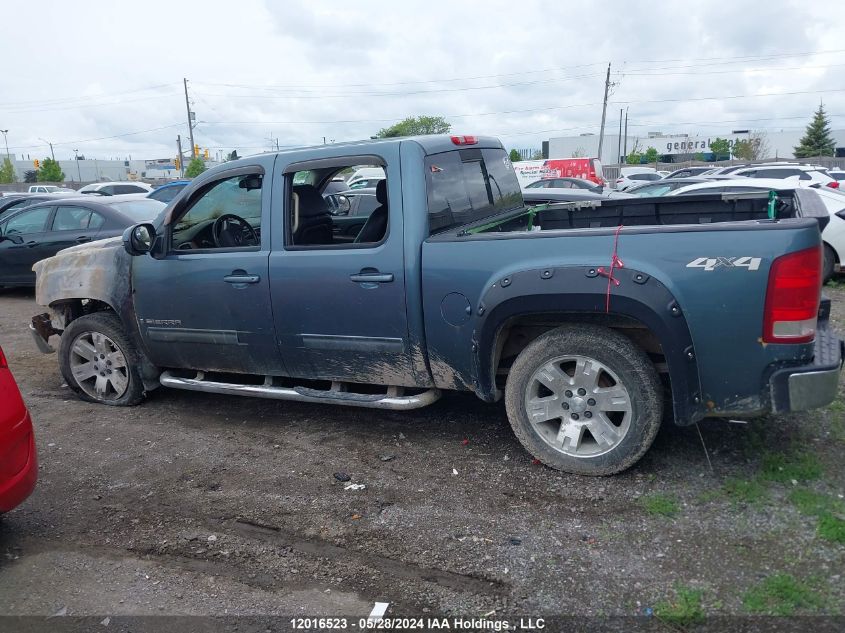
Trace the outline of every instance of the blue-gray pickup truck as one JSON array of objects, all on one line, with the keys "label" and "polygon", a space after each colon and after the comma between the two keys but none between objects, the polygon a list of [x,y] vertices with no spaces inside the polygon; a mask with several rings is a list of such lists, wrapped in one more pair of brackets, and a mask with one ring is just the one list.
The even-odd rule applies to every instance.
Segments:
[{"label": "blue-gray pickup truck", "polygon": [[[82,399],[110,405],[135,405],[158,386],[218,393],[390,409],[411,409],[435,402],[443,390],[471,391],[484,401],[504,401],[513,430],[528,452],[547,465],[572,473],[606,475],[628,468],[648,450],[664,417],[686,426],[707,417],[743,417],[821,407],[836,398],[843,344],[827,327],[829,302],[821,297],[821,228],[828,215],[809,189],[786,199],[763,193],[525,206],[508,154],[497,139],[471,136],[430,136],[338,144],[258,155],[222,164],[192,181],[153,223],[133,226],[121,238],[71,248],[37,264],[37,302],[51,311],[34,317],[31,330],[42,351],[51,351],[49,336],[60,334],[58,358],[63,378]],[[333,179],[361,166],[382,168],[385,178],[375,180],[378,205],[366,217],[340,215],[323,194]]]}]

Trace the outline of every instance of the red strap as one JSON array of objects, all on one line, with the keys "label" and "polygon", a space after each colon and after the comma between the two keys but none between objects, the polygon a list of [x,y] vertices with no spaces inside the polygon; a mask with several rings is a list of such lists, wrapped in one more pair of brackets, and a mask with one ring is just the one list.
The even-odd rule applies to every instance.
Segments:
[{"label": "red strap", "polygon": [[605,270],[604,267],[597,268],[597,273],[608,278],[606,294],[606,313],[610,312],[610,305],[611,289],[612,285],[619,286],[621,282],[613,276],[614,270],[618,268],[624,268],[624,264],[617,254],[618,250],[618,242],[620,232],[624,226],[619,225],[615,232],[613,251],[611,257],[611,262],[609,270]]}]

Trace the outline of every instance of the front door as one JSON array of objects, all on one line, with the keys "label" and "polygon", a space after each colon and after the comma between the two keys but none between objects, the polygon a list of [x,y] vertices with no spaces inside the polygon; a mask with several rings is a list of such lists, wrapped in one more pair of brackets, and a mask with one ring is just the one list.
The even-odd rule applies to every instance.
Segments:
[{"label": "front door", "polygon": [[[338,240],[337,233],[312,228],[322,222],[333,223],[322,197],[294,183],[309,182],[309,170],[302,166],[299,172],[285,174],[277,190],[279,211],[284,211],[285,227],[273,236],[278,246],[270,255],[270,288],[278,340],[287,370],[294,377],[388,385],[413,386],[417,384],[413,372],[406,314],[399,157],[397,148],[382,157],[387,175],[388,208],[372,212],[388,214],[387,226],[365,235],[357,242]],[[303,217],[309,224],[309,230],[302,231]],[[357,165],[352,158],[348,166]],[[317,163],[311,171],[321,169]]]},{"label": "front door", "polygon": [[37,261],[55,254],[55,250],[50,253],[48,240],[49,234],[47,230],[48,222],[53,210],[53,206],[44,206],[19,212],[0,222],[0,234],[3,238],[0,242],[0,285],[35,285],[35,275],[31,268]]},{"label": "front door", "polygon": [[221,173],[219,178],[203,187],[174,209],[173,216],[160,230],[168,248],[162,260],[146,256],[136,257],[133,262],[133,284],[137,319],[151,362],[161,367],[266,375],[283,373],[274,334],[269,290],[268,261],[270,238],[261,228],[269,226],[269,188],[263,188],[263,169],[257,166]]}]

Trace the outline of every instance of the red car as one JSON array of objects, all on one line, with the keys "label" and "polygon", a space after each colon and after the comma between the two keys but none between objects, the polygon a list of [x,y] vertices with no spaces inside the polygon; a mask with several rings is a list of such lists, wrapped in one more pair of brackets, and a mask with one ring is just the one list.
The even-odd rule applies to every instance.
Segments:
[{"label": "red car", "polygon": [[31,419],[13,376],[8,366],[1,347],[0,349],[0,514],[12,510],[30,495],[36,485],[37,477],[37,459],[34,435]]}]

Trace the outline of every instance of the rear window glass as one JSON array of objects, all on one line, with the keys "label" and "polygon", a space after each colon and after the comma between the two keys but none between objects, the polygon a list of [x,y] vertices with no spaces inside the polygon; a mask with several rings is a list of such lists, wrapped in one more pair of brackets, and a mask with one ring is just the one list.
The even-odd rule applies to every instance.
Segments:
[{"label": "rear window glass", "polygon": [[467,148],[428,156],[425,161],[428,199],[429,225],[430,233],[436,233],[479,220],[491,215],[524,206],[521,191],[512,165],[505,151],[501,149],[489,149]]}]

